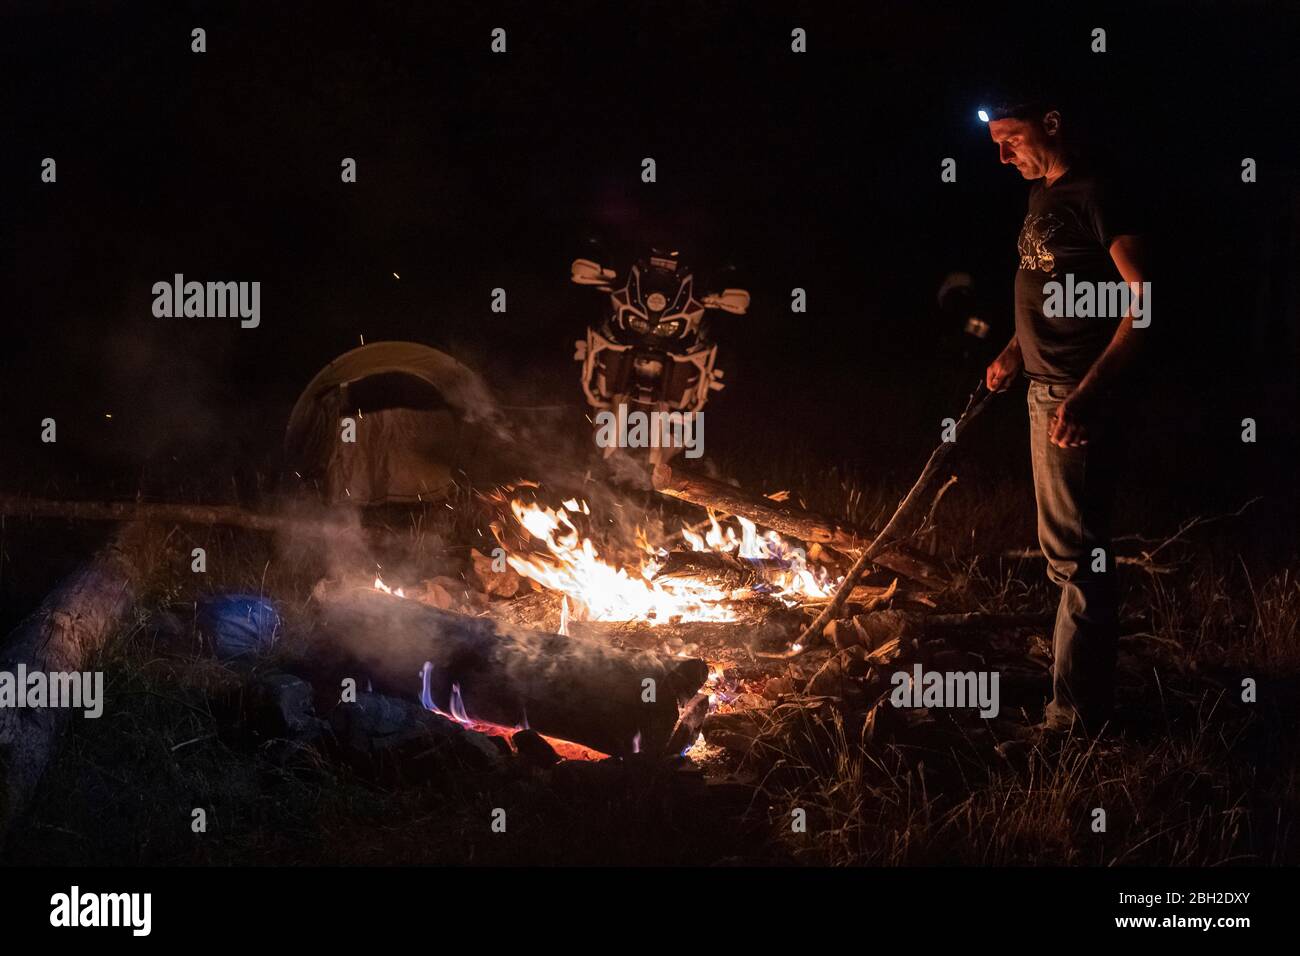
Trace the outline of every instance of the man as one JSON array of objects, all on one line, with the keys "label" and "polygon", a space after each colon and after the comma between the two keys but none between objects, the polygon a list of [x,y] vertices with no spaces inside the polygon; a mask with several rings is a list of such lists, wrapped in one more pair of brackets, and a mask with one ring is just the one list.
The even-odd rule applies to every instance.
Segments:
[{"label": "man", "polygon": [[1135,295],[1117,314],[1097,316],[1097,302],[1076,310],[1059,294],[1062,289],[1079,289],[1122,280],[1136,293],[1149,278],[1142,245],[1123,205],[1078,153],[1060,111],[1050,101],[1007,102],[990,111],[988,126],[1002,163],[1013,165],[1033,185],[1019,239],[1020,263],[1015,282],[1015,336],[986,370],[986,385],[994,392],[1008,389],[1020,371],[1026,372],[1039,543],[1048,561],[1048,577],[1062,590],[1053,633],[1053,695],[1038,733],[1053,735],[1076,726],[1093,735],[1108,721],[1112,705],[1117,639],[1117,589],[1109,536],[1110,513],[1116,474],[1116,431],[1121,412],[1117,391],[1131,368],[1149,317],[1150,296]]}]

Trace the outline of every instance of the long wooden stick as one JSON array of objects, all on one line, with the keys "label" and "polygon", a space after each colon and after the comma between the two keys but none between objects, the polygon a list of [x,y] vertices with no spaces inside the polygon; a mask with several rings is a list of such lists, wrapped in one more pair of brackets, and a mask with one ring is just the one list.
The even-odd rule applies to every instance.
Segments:
[{"label": "long wooden stick", "polygon": [[985,406],[992,395],[981,382],[968,401],[966,408],[955,424],[953,440],[941,442],[934,450],[917,480],[881,531],[859,557],[841,583],[830,603],[799,637],[798,648],[791,656],[807,651],[821,636],[824,629],[829,622],[839,617],[846,600],[866,569],[880,553],[891,547],[892,538],[910,517],[920,501],[928,485],[968,424]]},{"label": "long wooden stick", "polygon": [[126,501],[120,502],[64,501],[0,494],[0,515],[24,517],[48,517],[81,520],[123,521],[142,520],[172,524],[211,524],[232,526],[261,531],[296,531],[304,533],[325,533],[344,529],[345,525],[336,521],[316,520],[253,512],[231,505],[201,505]]}]

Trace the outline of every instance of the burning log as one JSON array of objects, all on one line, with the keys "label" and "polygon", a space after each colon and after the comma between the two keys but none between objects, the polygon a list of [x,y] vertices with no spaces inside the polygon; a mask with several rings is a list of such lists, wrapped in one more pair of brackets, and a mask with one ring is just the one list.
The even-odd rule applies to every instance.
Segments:
[{"label": "burning log", "polygon": [[[22,670],[29,674],[80,676],[89,659],[119,627],[134,604],[143,573],[133,560],[145,543],[149,528],[139,523],[125,526],[108,546],[59,584],[47,597],[38,610],[14,630],[0,650],[0,673],[15,674]],[[0,834],[25,810],[45,769],[53,756],[60,729],[73,711],[64,705],[33,707],[0,707]]]},{"label": "burning log", "polygon": [[322,593],[320,625],[364,670],[378,691],[402,695],[422,690],[425,706],[460,719],[535,730],[542,734],[585,745],[606,754],[663,753],[679,720],[679,706],[689,701],[708,676],[704,661],[665,659],[651,653],[623,651],[594,642],[516,627],[485,618],[467,617],[362,587]]},{"label": "burning log", "polygon": [[[654,470],[652,478],[654,489],[664,495],[742,517],[793,538],[823,545],[852,556],[861,554],[873,537],[870,532],[837,523],[823,516],[757,495],[707,477],[673,470],[668,464],[659,464]],[[933,560],[896,542],[873,557],[875,563],[935,589],[946,587],[948,582],[942,569]]]},{"label": "burning log", "polygon": [[786,572],[788,565],[779,559],[741,558],[732,553],[717,551],[673,551],[663,558],[654,576],[654,580],[665,580],[677,577],[696,578],[709,581],[734,592],[770,587]]},{"label": "burning log", "polygon": [[785,566],[779,562],[756,559],[742,559],[730,553],[715,551],[672,551],[662,560],[655,577],[692,576],[704,576],[724,580],[737,586],[750,586],[763,580],[763,573],[769,566],[774,570],[782,570]]}]

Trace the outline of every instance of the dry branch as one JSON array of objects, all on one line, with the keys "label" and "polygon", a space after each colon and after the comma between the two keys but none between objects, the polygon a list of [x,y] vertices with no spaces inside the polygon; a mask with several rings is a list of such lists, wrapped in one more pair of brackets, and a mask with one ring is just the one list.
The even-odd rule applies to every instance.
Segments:
[{"label": "dry branch", "polygon": [[905,526],[912,518],[934,476],[964,430],[985,406],[993,393],[987,392],[982,384],[971,396],[964,411],[955,424],[952,440],[943,440],[933,451],[918,478],[884,527],[858,558],[841,583],[830,603],[800,636],[798,653],[804,652],[820,639],[827,624],[839,617],[846,601],[869,564],[889,549],[896,539],[903,535]]},{"label": "dry branch", "polygon": [[[695,474],[674,470],[667,464],[659,464],[653,472],[653,486],[659,493],[704,507],[744,517],[759,525],[797,539],[830,547],[851,556],[860,554],[872,537],[870,532],[842,524],[820,515],[740,489],[722,482]],[[932,559],[895,542],[874,556],[875,563],[935,589],[941,589],[948,583],[942,570]]]},{"label": "dry branch", "polygon": [[197,524],[233,526],[252,530],[274,532],[283,531],[314,535],[343,532],[348,526],[336,521],[314,520],[253,512],[231,505],[201,505],[173,503],[62,501],[0,494],[0,515],[6,516],[63,518],[71,520],[128,521],[142,520],[170,524]]},{"label": "dry branch", "polygon": [[[1180,563],[1157,563],[1155,557],[1175,543],[1187,543],[1186,534],[1197,528],[1217,521],[1240,516],[1250,507],[1261,499],[1257,496],[1247,501],[1234,512],[1210,516],[1199,515],[1185,521],[1174,534],[1163,538],[1148,537],[1136,534],[1118,536],[1113,539],[1114,543],[1135,541],[1145,545],[1155,545],[1149,549],[1141,549],[1138,555],[1117,555],[1114,563],[1135,566],[1151,574],[1169,574],[1179,569]],[[1043,552],[1039,548],[1011,549],[1002,553],[1004,557],[1023,559],[1045,559]]]}]

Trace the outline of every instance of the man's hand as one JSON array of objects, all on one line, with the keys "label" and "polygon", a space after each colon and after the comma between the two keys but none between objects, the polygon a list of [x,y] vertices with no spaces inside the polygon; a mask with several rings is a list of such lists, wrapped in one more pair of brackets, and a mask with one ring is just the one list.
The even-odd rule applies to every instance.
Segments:
[{"label": "man's hand", "polygon": [[1082,447],[1088,444],[1087,406],[1076,392],[1064,400],[1058,407],[1057,413],[1050,423],[1049,439],[1058,446],[1064,448]]},{"label": "man's hand", "polygon": [[1022,355],[1017,341],[1014,337],[1009,344],[987,368],[986,373],[986,385],[990,392],[997,392],[1007,390],[1023,367]]}]

